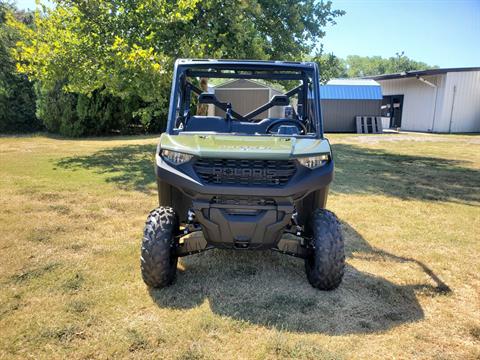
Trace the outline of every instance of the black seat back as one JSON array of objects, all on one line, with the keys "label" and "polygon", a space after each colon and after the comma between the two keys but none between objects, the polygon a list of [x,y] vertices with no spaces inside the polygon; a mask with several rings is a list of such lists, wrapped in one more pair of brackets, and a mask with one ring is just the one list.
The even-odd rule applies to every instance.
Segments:
[{"label": "black seat back", "polygon": [[218,116],[198,116],[196,115],[189,118],[185,126],[184,131],[195,132],[206,132],[229,133],[227,132],[246,134],[265,134],[269,124],[279,119],[273,118],[266,118],[259,122],[244,122],[232,120],[230,128],[227,120]]},{"label": "black seat back", "polygon": [[206,131],[223,133],[228,132],[228,125],[225,119],[221,117],[217,116],[191,116],[188,120],[185,126],[185,131],[197,132],[201,132]]}]

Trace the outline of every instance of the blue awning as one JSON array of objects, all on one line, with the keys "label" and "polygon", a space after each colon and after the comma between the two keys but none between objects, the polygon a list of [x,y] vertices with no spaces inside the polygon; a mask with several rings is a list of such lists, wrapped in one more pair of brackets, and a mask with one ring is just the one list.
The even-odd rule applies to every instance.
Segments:
[{"label": "blue awning", "polygon": [[320,99],[337,100],[380,100],[384,97],[382,97],[381,85],[337,85],[327,84],[320,87]]}]

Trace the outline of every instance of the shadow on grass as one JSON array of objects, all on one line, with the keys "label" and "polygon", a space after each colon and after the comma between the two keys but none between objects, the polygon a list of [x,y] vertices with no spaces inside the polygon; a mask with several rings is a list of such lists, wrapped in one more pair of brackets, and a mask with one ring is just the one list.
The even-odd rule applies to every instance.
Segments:
[{"label": "shadow on grass", "polygon": [[462,166],[466,164],[466,161],[444,159],[431,157],[401,155],[378,149],[372,149],[346,144],[335,144],[333,148],[335,159],[335,179],[332,190],[339,193],[352,194],[350,193],[382,194],[403,199],[413,199],[431,201],[445,201],[468,204],[475,202],[480,202],[480,171]]},{"label": "shadow on grass", "polygon": [[[349,224],[343,224],[346,235],[347,254],[350,258],[368,262],[383,262],[387,267],[408,264],[413,272],[420,270],[425,274],[425,282],[413,284],[397,284],[385,278],[361,271],[352,266],[347,266],[344,282],[335,292],[320,292],[310,287],[305,277],[302,261],[271,252],[245,252],[213,251],[181,259],[185,271],[179,271],[178,280],[173,286],[162,290],[151,290],[150,294],[158,306],[181,309],[194,307],[207,301],[214,313],[241,321],[297,332],[336,334],[373,333],[387,330],[396,326],[421,320],[424,314],[416,295],[421,293],[427,296],[442,296],[451,292],[450,288],[426,265],[412,258],[403,257],[371,247]],[[480,172],[463,166],[457,161],[418,156],[407,156],[345,144],[334,145],[337,172],[333,191],[346,194],[359,193],[378,193],[403,199],[415,199],[427,201],[448,201],[468,204],[479,200],[478,187],[480,180]],[[88,156],[64,158],[58,162],[58,166],[69,170],[86,169],[106,176],[106,180],[129,190],[148,191],[155,180],[153,155],[156,148],[152,145],[129,145],[102,150]]]},{"label": "shadow on grass", "polygon": [[424,264],[412,258],[401,257],[370,246],[353,228],[344,223],[347,257],[363,259],[367,262],[385,261],[386,266],[393,267],[400,263],[410,263],[412,267],[411,271],[422,270],[425,276],[425,282],[409,285],[400,285],[378,276],[360,271],[351,265],[347,266],[343,283],[337,290],[328,292],[318,291],[309,285],[304,272],[303,261],[275,253],[267,252],[233,252],[216,250],[198,255],[184,258],[180,261],[185,270],[179,271],[177,282],[170,287],[160,290],[150,290],[150,295],[159,307],[182,309],[195,307],[207,301],[213,313],[241,321],[287,331],[306,333],[322,333],[332,335],[381,332],[406,323],[416,322],[424,318],[424,313],[416,297],[418,292],[426,296],[441,296],[451,292],[450,288]]},{"label": "shadow on grass", "polygon": [[91,170],[98,174],[105,174],[107,182],[115,183],[121,188],[127,190],[135,190],[143,192],[151,192],[151,188],[155,181],[154,164],[155,145],[127,145],[98,151],[91,155],[64,158],[55,163],[59,167],[74,171],[78,169],[84,169]]},{"label": "shadow on grass", "polygon": [[[155,134],[146,134],[128,135],[124,135],[114,134],[102,136],[94,136],[76,137],[74,138],[46,132],[38,132],[33,135],[34,136],[41,136],[49,138],[53,140],[66,140],[70,142],[82,142],[86,141],[99,142],[124,141],[126,142],[131,141],[144,140],[155,139],[159,139],[161,133]],[[19,134],[16,136],[23,136],[23,134]],[[32,136],[31,133],[27,136]]]},{"label": "shadow on grass", "polygon": [[[366,148],[347,144],[335,144],[333,148],[336,164],[336,175],[332,190],[338,193],[353,194],[357,193],[374,194],[382,194],[403,199],[414,199],[430,201],[446,201],[470,204],[474,202],[480,202],[480,171],[461,166],[463,162],[430,157],[400,155],[382,150]],[[155,145],[128,145],[102,150],[87,156],[63,158],[56,165],[69,170],[88,169],[100,174],[107,174],[106,181],[116,183],[119,187],[129,190],[148,191],[155,182],[154,165]]]}]

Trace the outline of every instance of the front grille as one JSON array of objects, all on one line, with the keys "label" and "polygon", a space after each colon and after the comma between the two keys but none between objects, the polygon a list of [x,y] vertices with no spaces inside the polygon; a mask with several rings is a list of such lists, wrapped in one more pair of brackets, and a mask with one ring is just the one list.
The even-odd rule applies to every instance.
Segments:
[{"label": "front grille", "polygon": [[296,166],[294,160],[255,160],[233,159],[218,159],[200,158],[195,160],[194,169],[196,173],[205,184],[234,185],[277,186],[284,185],[292,178],[296,171]]}]

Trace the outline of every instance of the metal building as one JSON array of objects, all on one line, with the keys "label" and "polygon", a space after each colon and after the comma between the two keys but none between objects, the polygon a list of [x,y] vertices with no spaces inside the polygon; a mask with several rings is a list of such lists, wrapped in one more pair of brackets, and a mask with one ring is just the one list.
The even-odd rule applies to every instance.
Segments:
[{"label": "metal building", "polygon": [[[240,114],[244,115],[266,103],[271,99],[273,95],[280,94],[280,92],[268,86],[258,82],[246,79],[236,79],[221,84],[212,88],[212,92],[215,94],[219,101],[227,101],[231,102],[234,109]],[[256,116],[255,119],[261,119],[269,117],[278,118],[283,117],[284,108],[276,106]],[[226,114],[221,109],[211,106],[210,115],[223,116]]]},{"label": "metal building", "polygon": [[473,68],[459,68],[435,69],[420,71],[413,71],[369,77],[377,81],[381,84],[383,92],[382,115],[389,121],[391,127],[409,131],[435,132],[448,133],[480,132],[480,67]]},{"label": "metal building", "polygon": [[[380,116],[382,94],[380,85],[373,80],[351,79],[330,80],[326,85],[320,86],[321,108],[325,132],[356,132],[355,116]],[[209,91],[215,94],[220,101],[230,101],[234,109],[241,114],[245,114],[268,102],[273,96],[282,92],[266,85],[252,80],[236,79],[210,88]],[[284,118],[284,107],[272,107],[256,117],[260,119],[265,118]],[[211,105],[209,109],[209,115],[224,116],[223,111]]]},{"label": "metal building", "polygon": [[325,132],[356,132],[356,116],[381,116],[381,111],[382,93],[380,85],[375,80],[349,79],[338,79],[331,80],[320,88],[321,104],[321,108]]}]

